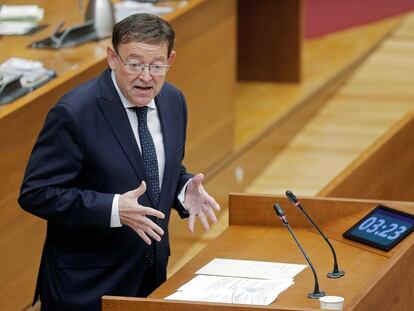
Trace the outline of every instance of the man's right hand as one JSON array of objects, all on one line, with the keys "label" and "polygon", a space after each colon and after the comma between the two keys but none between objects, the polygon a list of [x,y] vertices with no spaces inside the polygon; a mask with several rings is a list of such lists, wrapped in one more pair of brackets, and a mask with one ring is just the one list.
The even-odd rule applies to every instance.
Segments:
[{"label": "man's right hand", "polygon": [[152,208],[143,206],[139,204],[137,199],[146,191],[146,185],[144,181],[142,181],[141,185],[136,189],[120,195],[118,204],[120,220],[122,224],[126,225],[133,229],[149,246],[151,243],[150,237],[159,242],[164,232],[161,228],[146,216],[153,216],[162,219],[166,216],[161,212]]}]

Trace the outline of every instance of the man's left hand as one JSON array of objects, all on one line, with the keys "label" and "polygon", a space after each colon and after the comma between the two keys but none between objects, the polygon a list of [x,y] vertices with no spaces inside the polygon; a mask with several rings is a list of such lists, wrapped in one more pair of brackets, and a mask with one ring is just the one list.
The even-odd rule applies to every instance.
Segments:
[{"label": "man's left hand", "polygon": [[218,222],[214,211],[219,211],[220,207],[216,201],[206,192],[202,184],[204,178],[204,174],[198,174],[192,178],[192,180],[188,183],[187,188],[185,194],[184,205],[185,209],[189,212],[189,218],[188,227],[190,232],[194,233],[194,227],[197,216],[199,218],[203,226],[206,231],[210,228],[209,224],[209,220],[214,223]]}]

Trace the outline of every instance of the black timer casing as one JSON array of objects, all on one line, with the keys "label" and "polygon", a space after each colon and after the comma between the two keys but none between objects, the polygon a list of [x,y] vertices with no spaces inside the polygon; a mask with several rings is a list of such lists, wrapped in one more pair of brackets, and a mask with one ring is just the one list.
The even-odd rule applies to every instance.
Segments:
[{"label": "black timer casing", "polygon": [[388,251],[407,236],[414,230],[414,215],[409,214],[380,204],[373,210],[360,220],[343,234],[344,237],[361,243],[366,244],[384,251]]}]

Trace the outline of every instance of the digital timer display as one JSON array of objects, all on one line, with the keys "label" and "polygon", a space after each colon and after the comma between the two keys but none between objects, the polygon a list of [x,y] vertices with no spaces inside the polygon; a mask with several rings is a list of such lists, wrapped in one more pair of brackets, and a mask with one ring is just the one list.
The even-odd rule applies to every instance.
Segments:
[{"label": "digital timer display", "polygon": [[414,227],[414,216],[379,204],[376,208],[363,218],[356,224],[344,233],[343,236],[350,239],[373,246],[382,250],[388,251],[405,237],[413,231]]}]

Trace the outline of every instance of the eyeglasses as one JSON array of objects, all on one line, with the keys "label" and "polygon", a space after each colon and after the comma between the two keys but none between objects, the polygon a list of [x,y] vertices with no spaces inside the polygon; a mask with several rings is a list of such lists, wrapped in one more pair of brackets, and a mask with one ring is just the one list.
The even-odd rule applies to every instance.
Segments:
[{"label": "eyeglasses", "polygon": [[116,50],[117,55],[125,66],[126,67],[126,71],[130,74],[139,74],[144,72],[146,67],[147,68],[148,68],[150,74],[156,76],[160,76],[165,75],[168,70],[170,66],[171,65],[159,64],[143,64],[136,62],[125,62]]}]

